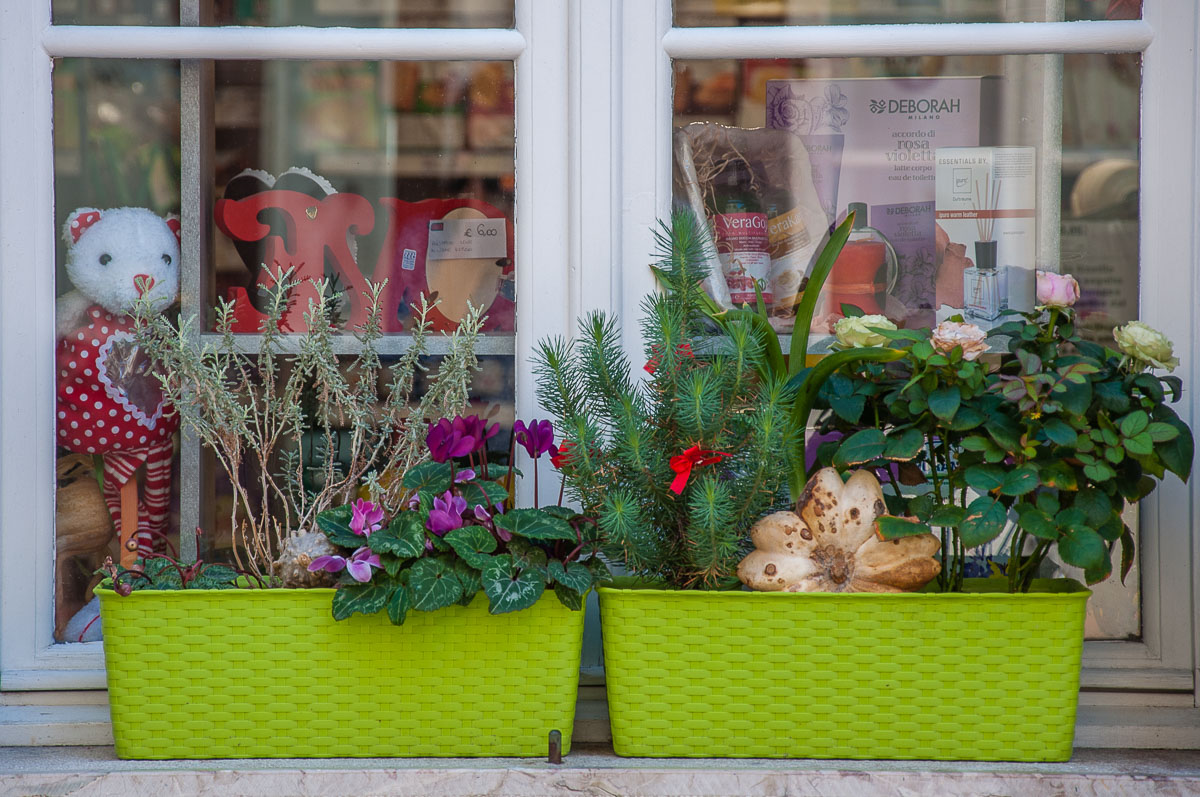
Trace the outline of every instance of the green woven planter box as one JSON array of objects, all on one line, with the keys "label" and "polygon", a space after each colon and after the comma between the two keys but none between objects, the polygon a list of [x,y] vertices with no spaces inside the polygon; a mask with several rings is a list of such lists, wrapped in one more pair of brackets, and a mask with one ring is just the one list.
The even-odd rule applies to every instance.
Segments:
[{"label": "green woven planter box", "polygon": [[984,580],[968,580],[968,594],[829,594],[676,591],[605,588],[599,589],[609,710],[615,751],[622,756],[667,757],[853,758],[1064,761],[1072,755],[1087,589],[1070,579],[1035,584],[1042,591],[1020,596],[983,591],[1004,588]]},{"label": "green woven planter box", "polygon": [[383,614],[335,622],[331,615],[332,589],[138,591],[124,598],[100,589],[109,695],[116,752],[122,759],[372,756],[546,756],[550,731],[560,730],[564,752],[569,750],[576,702],[584,612],[570,612],[549,592],[531,609],[497,616],[488,615],[486,598],[478,595],[469,607],[454,606],[429,613],[412,611],[403,627],[392,626]]}]

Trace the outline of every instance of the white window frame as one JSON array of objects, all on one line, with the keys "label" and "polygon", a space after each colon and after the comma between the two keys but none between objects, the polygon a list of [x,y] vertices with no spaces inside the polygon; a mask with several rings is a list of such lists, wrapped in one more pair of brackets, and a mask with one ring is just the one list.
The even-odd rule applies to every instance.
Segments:
[{"label": "white window frame", "polygon": [[[399,29],[199,27],[201,0],[183,0],[181,15],[192,27],[51,26],[49,0],[15,1],[0,8],[0,133],[0,276],[7,282],[0,296],[0,317],[9,319],[0,338],[0,691],[102,689],[105,684],[101,643],[55,644],[53,640],[54,416],[55,375],[54,370],[55,243],[58,214],[54,208],[51,69],[53,57],[181,59],[181,113],[188,114],[188,103],[205,103],[203,73],[212,59],[274,60],[513,60],[515,69],[516,161],[515,234],[517,321],[515,336],[516,408],[520,418],[537,414],[529,352],[540,337],[570,332],[567,285],[569,194],[567,107],[568,8],[545,0],[517,0],[513,29]],[[183,125],[183,270],[205,261],[209,223],[203,142],[187,138],[212,134]],[[197,281],[182,286],[182,302],[198,307],[203,288]]]},{"label": "white window frame", "polygon": [[[623,0],[621,4],[620,116],[620,249],[625,267],[620,277],[619,305],[624,318],[637,318],[640,297],[655,287],[651,273],[641,265],[653,246],[652,225],[669,212],[671,196],[672,59],[699,59],[903,56],[907,55],[1103,53],[1140,52],[1144,54],[1141,114],[1140,267],[1141,317],[1175,341],[1186,398],[1176,409],[1194,428],[1200,403],[1195,322],[1198,200],[1196,45],[1200,23],[1194,0],[1148,0],[1142,20],[1123,21],[692,28],[673,28],[671,0]],[[1139,641],[1090,641],[1085,644],[1078,745],[1200,747],[1200,712],[1197,708],[1197,593],[1200,589],[1200,526],[1197,522],[1197,478],[1186,485],[1171,476],[1141,505],[1142,633]],[[634,331],[626,342],[632,358],[641,350]]]}]

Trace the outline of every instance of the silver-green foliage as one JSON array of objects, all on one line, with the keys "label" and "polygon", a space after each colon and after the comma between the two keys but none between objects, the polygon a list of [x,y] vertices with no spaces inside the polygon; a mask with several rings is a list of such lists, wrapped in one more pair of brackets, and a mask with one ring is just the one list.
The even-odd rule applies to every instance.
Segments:
[{"label": "silver-green foliage", "polygon": [[[735,567],[748,548],[747,530],[756,519],[776,505],[786,504],[785,484],[799,449],[793,424],[788,423],[789,400],[783,380],[761,366],[765,351],[747,322],[730,321],[719,338],[707,335],[702,287],[705,236],[689,215],[677,215],[659,231],[660,268],[674,289],[651,295],[643,302],[643,333],[648,379],[636,378],[624,351],[618,322],[601,312],[582,318],[577,338],[542,340],[535,355],[539,400],[555,417],[568,448],[563,468],[568,492],[585,514],[596,518],[606,541],[606,553],[636,574],[681,587],[720,587],[733,581]],[[676,474],[670,460],[695,446],[705,452],[721,452],[720,461],[695,467],[680,496],[669,489]]]},{"label": "silver-green foliage", "polygon": [[[466,406],[470,382],[478,368],[474,347],[483,319],[473,307],[450,337],[449,350],[420,400],[411,402],[416,377],[428,348],[430,305],[424,296],[413,307],[415,320],[410,346],[385,373],[376,345],[383,336],[381,294],[385,283],[371,285],[365,296],[368,306],[367,322],[353,332],[360,343],[357,355],[337,356],[337,296],[323,283],[304,314],[306,331],[296,335],[281,334],[278,327],[295,283],[287,271],[277,274],[274,287],[267,291],[267,311],[259,333],[258,354],[244,351],[232,331],[234,305],[222,301],[216,309],[217,344],[200,346],[192,318],[175,324],[143,303],[137,310],[139,341],[151,357],[165,396],[182,422],[211,451],[234,487],[231,515],[236,563],[257,576],[270,576],[271,565],[290,536],[315,529],[315,517],[328,508],[350,502],[364,481],[371,487],[374,499],[393,512],[407,496],[399,478],[378,478],[382,474],[401,474],[428,458],[425,436],[428,421],[460,414]],[[316,440],[319,489],[305,488],[303,455],[305,435]],[[347,462],[338,462],[335,434],[349,435]]]}]

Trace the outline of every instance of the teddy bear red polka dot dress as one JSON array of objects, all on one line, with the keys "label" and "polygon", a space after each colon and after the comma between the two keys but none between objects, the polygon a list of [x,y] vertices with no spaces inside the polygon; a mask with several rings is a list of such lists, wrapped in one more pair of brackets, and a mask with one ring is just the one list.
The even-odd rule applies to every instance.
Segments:
[{"label": "teddy bear red polka dot dress", "polygon": [[142,554],[153,550],[166,533],[170,502],[173,437],[178,425],[177,416],[170,412],[157,382],[149,370],[150,361],[135,342],[132,319],[126,315],[115,315],[96,304],[87,309],[85,325],[58,343],[57,444],[73,452],[104,455],[104,497],[115,524],[121,526],[120,488],[144,465],[146,469],[138,510],[137,543]]}]

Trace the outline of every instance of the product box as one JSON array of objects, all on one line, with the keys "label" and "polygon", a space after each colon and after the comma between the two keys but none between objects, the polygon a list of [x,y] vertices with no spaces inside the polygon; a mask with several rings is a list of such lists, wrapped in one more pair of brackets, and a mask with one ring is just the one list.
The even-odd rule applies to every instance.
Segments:
[{"label": "product box", "polygon": [[1001,80],[997,77],[941,77],[796,80],[768,80],[766,86],[766,126],[790,131],[800,137],[808,151],[815,189],[831,226],[844,216],[850,202],[867,203],[870,225],[890,237],[898,260],[898,272],[889,285],[883,305],[888,316],[911,327],[932,324],[936,305],[934,257],[936,239],[933,213],[936,151],[943,147],[993,144]]},{"label": "product box", "polygon": [[937,295],[939,307],[957,308],[970,320],[987,329],[1003,322],[1003,310],[1032,310],[1036,296],[1036,160],[1034,147],[970,147],[966,148],[939,148],[936,152],[936,190],[935,211],[939,248]]}]

